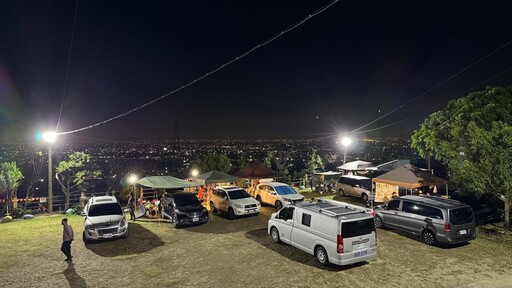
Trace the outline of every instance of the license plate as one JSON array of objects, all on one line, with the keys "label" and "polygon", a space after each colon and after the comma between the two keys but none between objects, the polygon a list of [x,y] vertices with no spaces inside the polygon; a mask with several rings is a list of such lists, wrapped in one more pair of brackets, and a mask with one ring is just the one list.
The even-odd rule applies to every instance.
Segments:
[{"label": "license plate", "polygon": [[199,220],[199,218],[195,217],[191,220],[194,222],[200,221]]},{"label": "license plate", "polygon": [[113,234],[111,233],[107,233],[103,235],[103,238],[112,238],[113,236]]},{"label": "license plate", "polygon": [[354,253],[354,256],[355,258],[365,256],[368,254],[368,250],[362,250],[364,251],[359,251]]},{"label": "license plate", "polygon": [[459,231],[460,235],[466,235],[467,233],[467,231],[465,230],[461,230]]},{"label": "license plate", "polygon": [[365,248],[364,245],[364,243],[361,243],[353,245],[353,250],[359,250]]}]

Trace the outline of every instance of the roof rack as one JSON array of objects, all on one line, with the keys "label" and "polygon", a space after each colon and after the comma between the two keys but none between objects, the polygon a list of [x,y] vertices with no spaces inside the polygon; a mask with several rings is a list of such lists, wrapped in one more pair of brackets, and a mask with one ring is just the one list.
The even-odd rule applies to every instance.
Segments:
[{"label": "roof rack", "polygon": [[[305,209],[324,214],[331,216],[337,217],[347,215],[361,213],[365,213],[365,210],[357,208],[352,205],[346,205],[346,203],[340,202],[336,203],[328,200],[322,199],[318,199],[314,202],[300,202],[298,206],[305,208]],[[342,212],[331,211],[337,209],[341,209],[346,210]]]}]

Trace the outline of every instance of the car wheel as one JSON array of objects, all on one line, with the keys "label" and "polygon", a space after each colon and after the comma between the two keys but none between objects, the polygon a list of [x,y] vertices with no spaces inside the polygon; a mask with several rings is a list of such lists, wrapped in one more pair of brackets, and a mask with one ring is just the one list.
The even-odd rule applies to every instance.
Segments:
[{"label": "car wheel", "polygon": [[171,217],[171,218],[173,225],[174,228],[178,228],[177,219],[177,214],[175,213],[173,213]]},{"label": "car wheel", "polygon": [[83,241],[85,244],[89,244],[90,242],[91,241],[87,239],[85,233],[85,231],[84,231],[82,236],[83,240]]},{"label": "car wheel", "polygon": [[276,201],[275,206],[277,210],[280,210],[283,206],[281,202],[282,201]]},{"label": "car wheel", "polygon": [[339,195],[345,197],[346,196],[345,193],[344,189],[340,188],[339,191]]},{"label": "car wheel", "polygon": [[257,194],[256,199],[260,204],[261,205],[262,204],[262,200],[260,195],[258,195]]},{"label": "car wheel", "polygon": [[368,195],[364,193],[362,195],[361,193],[361,198],[364,202],[365,203],[369,202],[368,201]]},{"label": "car wheel", "polygon": [[430,245],[435,245],[437,241],[436,240],[434,233],[429,230],[425,230],[422,234],[422,239],[425,244]]},{"label": "car wheel", "polygon": [[316,249],[315,254],[317,259],[322,265],[327,266],[329,262],[327,253],[325,249],[321,246],[320,246]]},{"label": "car wheel", "polygon": [[228,211],[229,215],[229,218],[230,220],[234,220],[236,217],[234,210],[230,207]]},{"label": "car wheel", "polygon": [[272,239],[275,243],[279,243],[281,242],[280,239],[278,229],[276,227],[272,227],[270,233]]},{"label": "car wheel", "polygon": [[384,227],[381,217],[377,216],[375,216],[374,219],[374,223],[376,228],[382,228]]},{"label": "car wheel", "polygon": [[210,205],[211,211],[212,213],[216,213],[217,211],[215,207],[213,202],[211,201],[210,200]]}]

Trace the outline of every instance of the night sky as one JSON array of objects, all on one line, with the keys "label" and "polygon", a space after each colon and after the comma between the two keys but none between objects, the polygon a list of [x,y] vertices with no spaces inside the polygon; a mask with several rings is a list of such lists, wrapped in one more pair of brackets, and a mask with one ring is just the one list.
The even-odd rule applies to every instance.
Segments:
[{"label": "night sky", "polygon": [[[253,54],[184,90],[133,114],[90,130],[66,136],[78,139],[169,139],[173,137],[175,122],[179,122],[181,138],[232,138],[321,137],[330,133],[353,130],[419,95],[512,39],[512,3],[507,1],[363,1],[340,1],[323,13]],[[79,1],[67,88],[59,131],[63,132],[87,126],[124,112],[183,85],[228,61],[325,5],[330,1],[83,1]],[[62,97],[76,1],[32,1],[6,0],[0,2],[0,143],[31,138],[36,131],[55,127]],[[439,109],[447,100],[461,96],[470,89],[477,90],[490,86],[508,86],[512,84],[512,68],[479,86],[484,81],[512,66],[512,43],[449,82],[388,117],[362,130],[371,129],[411,117],[398,125],[370,133],[362,133],[359,137],[408,136],[429,113]]]}]

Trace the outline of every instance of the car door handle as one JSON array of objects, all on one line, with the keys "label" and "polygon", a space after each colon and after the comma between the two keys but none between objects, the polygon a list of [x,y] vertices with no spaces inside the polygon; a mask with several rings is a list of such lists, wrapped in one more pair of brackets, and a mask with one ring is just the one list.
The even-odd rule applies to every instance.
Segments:
[{"label": "car door handle", "polygon": [[425,218],[424,220],[427,222],[432,222],[432,219],[430,218]]}]

